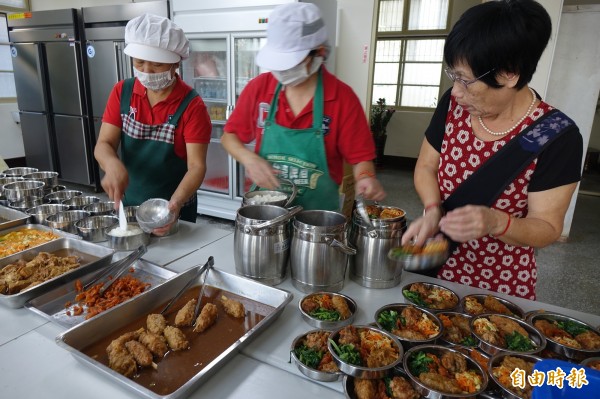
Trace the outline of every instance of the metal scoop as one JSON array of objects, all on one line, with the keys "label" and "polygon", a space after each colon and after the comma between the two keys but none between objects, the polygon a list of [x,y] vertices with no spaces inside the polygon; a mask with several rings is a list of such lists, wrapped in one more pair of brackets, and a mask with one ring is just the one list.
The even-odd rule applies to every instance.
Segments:
[{"label": "metal scoop", "polygon": [[119,218],[119,227],[121,231],[126,231],[128,226],[127,222],[127,218],[125,214],[123,202],[119,200],[119,208],[118,212]]},{"label": "metal scoop", "polygon": [[374,226],[370,218],[369,217],[362,194],[358,194],[355,198],[356,204],[356,208],[359,214],[364,222],[368,227],[373,228]]},{"label": "metal scoop", "polygon": [[[196,282],[197,278],[209,268],[214,265],[214,259],[211,255],[207,262],[200,268],[198,270],[194,275],[178,293],[174,296],[160,313],[164,315],[170,308],[181,296],[185,292]],[[203,291],[204,283],[206,276],[205,276],[200,294],[203,295]],[[195,311],[196,314],[198,309],[198,304]],[[201,301],[199,299],[198,303]]]}]

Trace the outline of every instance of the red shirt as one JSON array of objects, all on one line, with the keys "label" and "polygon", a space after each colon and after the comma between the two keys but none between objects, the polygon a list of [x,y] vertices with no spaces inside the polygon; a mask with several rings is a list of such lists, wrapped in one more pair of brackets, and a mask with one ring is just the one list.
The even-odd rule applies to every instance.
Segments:
[{"label": "red shirt", "polygon": [[[323,66],[324,114],[323,124],[325,147],[330,177],[339,185],[343,176],[343,160],[352,165],[365,161],[372,161],[375,157],[375,148],[369,125],[359,100],[351,88],[330,73]],[[255,152],[259,152],[264,124],[278,82],[271,73],[264,73],[250,81],[242,92],[233,111],[224,128],[225,132],[236,134],[243,143],[249,143],[256,140]],[[292,112],[283,90],[281,89],[277,107],[276,123],[282,126],[295,129],[303,129],[312,127],[313,111],[313,100],[295,117]]]},{"label": "red shirt", "polygon": [[[192,88],[178,77],[174,88],[167,98],[151,107],[146,95],[146,88],[136,79],[134,85],[130,106],[134,111],[136,121],[149,125],[157,125],[165,123],[170,115],[174,114],[182,100]],[[198,95],[188,105],[178,123],[175,132],[174,151],[178,157],[187,160],[186,143],[209,143],[212,129],[211,121],[204,103]],[[122,128],[122,122],[120,108],[120,102],[123,85],[123,81],[119,81],[114,87],[109,97],[102,121]]]}]

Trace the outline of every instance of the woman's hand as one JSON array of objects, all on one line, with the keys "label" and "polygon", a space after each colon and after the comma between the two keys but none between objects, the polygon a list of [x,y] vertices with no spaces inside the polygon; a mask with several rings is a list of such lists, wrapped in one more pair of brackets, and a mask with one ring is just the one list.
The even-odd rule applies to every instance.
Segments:
[{"label": "woman's hand", "polygon": [[113,159],[105,170],[105,174],[101,181],[101,184],[104,190],[110,199],[115,202],[115,207],[117,207],[120,200],[121,200],[128,185],[128,173],[123,163],[117,159]]},{"label": "woman's hand", "polygon": [[161,227],[153,229],[152,232],[155,236],[164,236],[168,234],[171,228],[174,224],[178,222],[180,212],[183,204],[176,200],[171,199],[168,204],[168,208],[170,212],[173,216],[171,221],[167,224]]},{"label": "woman's hand", "polygon": [[380,182],[376,178],[372,177],[367,177],[361,179],[356,182],[355,189],[355,194],[362,194],[365,199],[376,201],[380,201],[385,200],[386,194]]},{"label": "woman's hand", "polygon": [[465,242],[473,239],[477,239],[492,233],[497,233],[501,232],[506,224],[507,220],[506,214],[500,211],[496,211],[490,208],[485,206],[468,205],[448,212],[445,216],[441,218],[439,225],[440,230],[453,240],[457,242]]},{"label": "woman's hand", "polygon": [[246,176],[250,178],[253,183],[262,188],[265,188],[273,190],[280,186],[280,182],[276,175],[277,171],[272,166],[269,162],[254,153],[248,153],[243,163]]},{"label": "woman's hand", "polygon": [[439,208],[433,208],[427,211],[424,216],[417,219],[412,222],[402,237],[401,242],[402,245],[412,244],[418,246],[423,246],[427,239],[435,236],[440,231],[438,226],[441,216],[442,218],[442,210]]}]

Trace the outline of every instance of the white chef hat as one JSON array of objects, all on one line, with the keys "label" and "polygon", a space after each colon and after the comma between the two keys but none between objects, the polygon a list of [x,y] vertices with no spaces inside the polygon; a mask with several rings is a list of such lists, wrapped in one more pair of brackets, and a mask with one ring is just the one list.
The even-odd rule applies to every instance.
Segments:
[{"label": "white chef hat", "polygon": [[308,54],[312,50],[327,42],[327,31],[318,6],[311,3],[288,3],[277,7],[269,14],[267,32],[267,43],[259,51],[256,57],[256,63],[261,67],[274,71],[280,71],[289,69],[299,64]]},{"label": "white chef hat", "polygon": [[163,63],[176,63],[183,59],[189,58],[189,43],[182,29],[167,18],[150,14],[144,14],[130,20],[127,24],[125,30],[125,40],[126,46],[123,52],[131,57],[148,61]]}]

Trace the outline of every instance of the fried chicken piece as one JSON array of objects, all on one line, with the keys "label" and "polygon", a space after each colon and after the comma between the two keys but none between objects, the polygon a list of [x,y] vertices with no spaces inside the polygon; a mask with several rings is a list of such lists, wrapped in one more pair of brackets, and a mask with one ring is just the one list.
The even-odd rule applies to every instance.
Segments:
[{"label": "fried chicken piece", "polygon": [[156,357],[162,358],[168,352],[168,348],[165,339],[162,335],[158,335],[148,331],[143,331],[139,336],[138,340],[150,350]]},{"label": "fried chicken piece", "polygon": [[195,298],[188,301],[177,313],[175,318],[174,325],[180,327],[187,326],[191,326],[194,321],[194,317],[195,309],[197,302]]},{"label": "fried chicken piece", "polygon": [[221,302],[225,309],[226,313],[236,318],[241,318],[245,317],[245,311],[244,307],[242,303],[236,300],[230,299],[223,295],[221,297]]},{"label": "fried chicken piece", "polygon": [[504,336],[509,335],[516,331],[525,337],[529,337],[528,332],[515,321],[502,316],[494,315],[490,315],[489,320],[499,329]]},{"label": "fried chicken piece", "polygon": [[107,348],[107,353],[117,348],[122,347],[124,348],[125,343],[132,340],[137,340],[140,334],[142,333],[143,329],[138,329],[140,330],[128,332],[118,337],[112,341],[111,342]]},{"label": "fried chicken piece", "polygon": [[503,304],[491,295],[487,295],[484,300],[484,302],[483,306],[491,312],[503,314],[512,316],[514,315],[512,311],[511,311]]},{"label": "fried chicken piece", "polygon": [[168,346],[174,351],[182,350],[188,348],[189,343],[183,332],[179,328],[171,326],[167,326],[164,331],[164,335],[167,341]]},{"label": "fried chicken piece", "polygon": [[437,373],[431,372],[425,372],[420,374],[418,378],[422,383],[435,390],[444,392],[445,393],[459,394],[463,393],[462,389],[461,389],[456,380],[443,376]]},{"label": "fried chicken piece", "polygon": [[358,378],[354,378],[354,389],[357,399],[376,399],[376,389],[375,380],[364,379]]},{"label": "fried chicken piece", "polygon": [[206,330],[216,322],[218,314],[218,310],[217,306],[211,303],[206,303],[203,308],[196,320],[195,325],[193,331],[200,333]]},{"label": "fried chicken piece", "polygon": [[444,367],[452,374],[463,372],[467,370],[467,362],[465,358],[456,353],[452,352],[445,352],[441,357],[441,362]]},{"label": "fried chicken piece", "polygon": [[154,334],[162,335],[165,328],[167,324],[166,320],[162,314],[149,314],[147,317],[147,327],[148,331]]},{"label": "fried chicken piece", "polygon": [[480,318],[475,320],[473,324],[474,331],[485,341],[497,346],[504,348],[506,344],[505,340],[500,333],[499,329],[491,322],[485,318]]},{"label": "fried chicken piece", "polygon": [[305,313],[309,314],[314,311],[318,309],[320,305],[319,304],[317,300],[313,297],[309,297],[302,301],[301,306],[302,309]]},{"label": "fried chicken piece", "polygon": [[415,325],[421,320],[423,313],[419,310],[416,308],[412,306],[407,306],[402,310],[401,315],[405,319],[406,323],[406,327],[414,326]]},{"label": "fried chicken piece", "polygon": [[335,362],[334,363],[333,357],[330,352],[325,352],[325,353],[318,366],[317,369],[321,371],[330,372],[337,372],[340,370],[339,369]]},{"label": "fried chicken piece", "polygon": [[124,345],[116,345],[111,347],[111,349],[107,348],[108,359],[110,368],[125,376],[130,378],[134,376],[137,370],[137,366],[136,362],[134,358],[125,347]]},{"label": "fried chicken piece", "polygon": [[404,377],[394,376],[390,382],[390,389],[392,392],[392,398],[397,399],[418,399],[422,397]]},{"label": "fried chicken piece", "polygon": [[485,313],[486,311],[485,307],[476,300],[478,299],[471,297],[467,297],[464,304],[465,306],[465,311],[470,314],[473,315],[477,315]]},{"label": "fried chicken piece", "polygon": [[343,320],[347,319],[351,316],[351,312],[349,308],[345,298],[335,295],[332,297],[332,301],[334,309],[340,314],[340,319]]},{"label": "fried chicken piece", "polygon": [[585,349],[592,350],[596,350],[600,349],[600,335],[593,331],[589,330],[580,334],[575,337],[576,341],[580,343]]},{"label": "fried chicken piece", "polygon": [[153,356],[149,349],[138,341],[132,340],[125,343],[125,346],[128,351],[133,357],[138,365],[142,367],[148,367],[152,366],[153,362]]},{"label": "fried chicken piece", "polygon": [[352,344],[356,346],[360,345],[360,336],[355,326],[350,325],[340,330],[338,342],[343,345],[346,344]]},{"label": "fried chicken piece", "polygon": [[308,348],[323,352],[328,354],[327,343],[330,333],[325,331],[318,331],[307,334],[304,343]]},{"label": "fried chicken piece", "polygon": [[423,340],[427,338],[425,335],[418,331],[416,331],[408,329],[392,329],[392,333],[396,335],[401,338],[409,340]]}]

